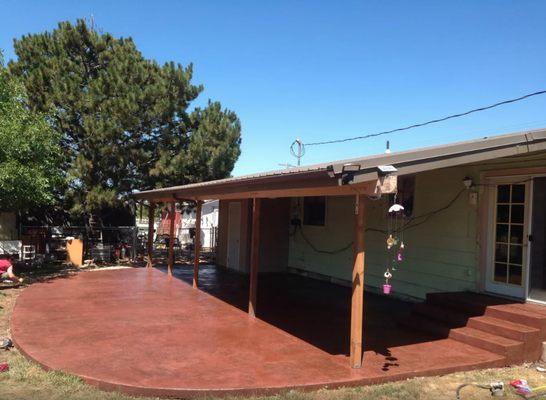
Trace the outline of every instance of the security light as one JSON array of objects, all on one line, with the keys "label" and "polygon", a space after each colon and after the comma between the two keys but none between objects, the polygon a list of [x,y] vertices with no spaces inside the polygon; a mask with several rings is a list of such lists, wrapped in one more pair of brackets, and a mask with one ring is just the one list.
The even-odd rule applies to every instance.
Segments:
[{"label": "security light", "polygon": [[397,172],[397,168],[391,165],[380,165],[375,168],[377,168],[377,172],[379,176],[385,176]]},{"label": "security light", "polygon": [[342,170],[341,179],[342,185],[346,185],[353,181],[354,179],[354,174],[359,171],[361,167],[360,164],[355,164],[349,163],[343,165]]}]

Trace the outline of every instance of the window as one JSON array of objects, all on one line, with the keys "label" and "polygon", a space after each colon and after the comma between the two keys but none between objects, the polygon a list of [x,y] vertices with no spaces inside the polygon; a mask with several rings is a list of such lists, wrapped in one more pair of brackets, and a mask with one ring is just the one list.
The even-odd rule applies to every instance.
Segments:
[{"label": "window", "polygon": [[322,196],[316,197],[304,197],[303,206],[304,225],[323,226],[325,225],[326,205],[326,197]]},{"label": "window", "polygon": [[494,274],[493,278],[495,282],[510,284],[521,286],[523,281],[524,253],[524,224],[526,188],[525,184],[506,184],[497,186],[494,255]]}]

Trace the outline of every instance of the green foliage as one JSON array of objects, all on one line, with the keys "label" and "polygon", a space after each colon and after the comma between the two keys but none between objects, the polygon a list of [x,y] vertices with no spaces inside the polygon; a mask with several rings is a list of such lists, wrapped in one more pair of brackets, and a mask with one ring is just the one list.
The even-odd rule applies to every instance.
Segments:
[{"label": "green foliage", "polygon": [[222,109],[220,103],[210,102],[205,109],[187,110],[204,88],[192,84],[192,66],[185,67],[171,62],[162,65],[144,58],[130,38],[115,38],[88,28],[84,20],[78,20],[75,25],[64,21],[52,32],[24,36],[13,43],[18,59],[9,65],[10,72],[21,78],[29,94],[29,106],[33,111],[49,113],[53,127],[61,134],[64,153],[63,165],[69,173],[70,187],[65,196],[72,201],[72,212],[91,214],[110,208],[120,207],[135,189],[144,189],[225,177],[229,175],[240,153],[240,123],[235,113]]},{"label": "green foliage", "polygon": [[59,136],[49,125],[43,115],[34,113],[25,107],[25,94],[23,86],[9,76],[0,59],[0,206],[0,210],[17,211],[22,211],[45,205],[53,204],[56,198],[55,193],[56,189],[60,187],[63,181],[59,165],[59,154],[61,153],[59,145]]}]

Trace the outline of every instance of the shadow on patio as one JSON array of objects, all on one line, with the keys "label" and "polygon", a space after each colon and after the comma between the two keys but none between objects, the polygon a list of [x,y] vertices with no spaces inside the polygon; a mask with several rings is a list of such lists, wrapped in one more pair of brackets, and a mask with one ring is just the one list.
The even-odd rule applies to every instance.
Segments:
[{"label": "shadow on patio", "polygon": [[[263,274],[259,276],[257,309],[257,317],[266,322],[332,355],[348,356],[349,346],[350,306],[351,288],[287,273],[285,274]],[[395,364],[397,360],[391,357],[389,348],[431,341],[439,338],[398,326],[396,321],[409,313],[411,303],[367,292],[365,296],[365,318],[364,341],[365,349],[386,356],[387,363]],[[249,276],[212,265],[201,265],[199,275],[199,288],[207,293],[246,312],[248,307]],[[174,276],[191,285],[193,276],[193,267],[188,265],[177,265],[174,270]],[[166,271],[166,267],[158,267],[161,271]]]}]

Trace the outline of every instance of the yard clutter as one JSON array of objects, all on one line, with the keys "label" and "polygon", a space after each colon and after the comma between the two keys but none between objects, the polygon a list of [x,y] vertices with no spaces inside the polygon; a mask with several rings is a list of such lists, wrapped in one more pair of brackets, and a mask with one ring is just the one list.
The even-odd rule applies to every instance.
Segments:
[{"label": "yard clutter", "polygon": [[529,384],[526,379],[518,379],[511,382],[510,381],[510,385],[515,389],[516,394],[525,399],[533,399],[546,398],[546,386],[532,387]]},{"label": "yard clutter", "polygon": [[[0,345],[0,349],[6,350],[6,351],[12,348],[13,346],[11,339],[7,338],[5,338],[1,340]],[[0,373],[9,371],[9,366],[7,362],[0,362]]]},{"label": "yard clutter", "polygon": [[456,399],[461,399],[461,392],[463,388],[470,387],[475,387],[481,389],[488,390],[493,397],[505,397],[505,387],[512,387],[515,394],[527,400],[536,399],[546,399],[546,386],[541,386],[533,388],[531,387],[526,379],[517,379],[512,381],[507,386],[503,381],[493,382],[488,384],[472,383],[465,383],[458,386],[456,390]]},{"label": "yard clutter", "polygon": [[67,262],[68,262],[77,267],[81,267],[83,264],[84,249],[82,240],[71,237],[68,237],[66,245],[67,255]]},{"label": "yard clutter", "polygon": [[4,338],[0,343],[0,349],[8,350],[13,347],[13,344],[11,339],[9,338]]},{"label": "yard clutter", "polygon": [[3,283],[8,283],[17,282],[22,283],[24,279],[15,275],[14,271],[14,267],[11,261],[11,256],[7,255],[0,255],[0,272]]}]

